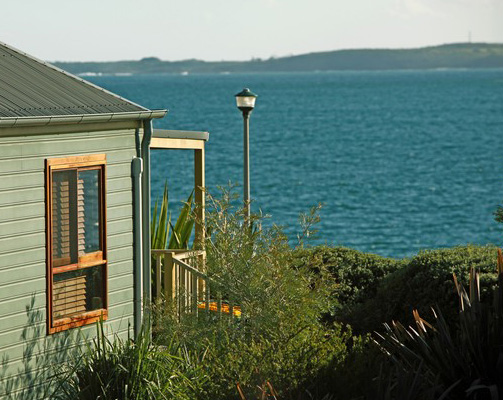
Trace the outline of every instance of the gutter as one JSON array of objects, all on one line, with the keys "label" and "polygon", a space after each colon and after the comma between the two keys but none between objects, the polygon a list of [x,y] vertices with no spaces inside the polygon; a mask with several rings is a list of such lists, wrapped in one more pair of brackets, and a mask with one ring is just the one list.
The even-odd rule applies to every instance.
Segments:
[{"label": "gutter", "polygon": [[114,113],[92,114],[70,115],[41,116],[39,117],[14,117],[0,118],[0,127],[34,126],[42,126],[64,124],[98,123],[102,123],[120,121],[142,120],[144,121],[153,119],[162,118],[166,115],[167,110],[145,110],[147,111],[127,112]]}]

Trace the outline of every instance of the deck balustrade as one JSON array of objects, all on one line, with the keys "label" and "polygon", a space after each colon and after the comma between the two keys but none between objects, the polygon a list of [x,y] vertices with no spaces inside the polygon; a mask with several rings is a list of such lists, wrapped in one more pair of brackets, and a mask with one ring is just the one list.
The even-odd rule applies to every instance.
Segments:
[{"label": "deck balustrade", "polygon": [[233,318],[241,318],[241,308],[223,299],[221,286],[204,272],[205,259],[206,253],[201,250],[153,250],[151,252],[154,261],[153,265],[155,273],[154,282],[155,290],[154,297],[156,302],[164,300],[171,302],[177,314],[188,313],[198,314],[203,311],[208,315],[212,312],[216,312],[218,316],[227,315]]}]

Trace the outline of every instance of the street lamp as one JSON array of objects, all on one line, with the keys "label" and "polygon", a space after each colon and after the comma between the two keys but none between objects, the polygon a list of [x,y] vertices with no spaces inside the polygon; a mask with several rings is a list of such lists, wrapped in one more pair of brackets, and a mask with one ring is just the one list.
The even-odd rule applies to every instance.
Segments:
[{"label": "street lamp", "polygon": [[253,93],[247,88],[242,90],[242,91],[235,95],[238,109],[242,110],[244,127],[244,142],[243,140],[244,148],[244,195],[245,217],[246,221],[249,221],[250,215],[250,183],[249,176],[250,178],[249,167],[249,117],[254,107],[257,95]]}]

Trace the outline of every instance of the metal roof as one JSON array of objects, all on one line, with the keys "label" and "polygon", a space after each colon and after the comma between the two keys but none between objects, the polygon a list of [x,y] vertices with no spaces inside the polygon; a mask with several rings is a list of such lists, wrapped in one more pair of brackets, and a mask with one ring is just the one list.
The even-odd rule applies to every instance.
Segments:
[{"label": "metal roof", "polygon": [[149,110],[68,73],[0,42],[0,121],[5,118],[41,117],[84,116],[104,114],[133,113],[145,114],[144,112]]}]

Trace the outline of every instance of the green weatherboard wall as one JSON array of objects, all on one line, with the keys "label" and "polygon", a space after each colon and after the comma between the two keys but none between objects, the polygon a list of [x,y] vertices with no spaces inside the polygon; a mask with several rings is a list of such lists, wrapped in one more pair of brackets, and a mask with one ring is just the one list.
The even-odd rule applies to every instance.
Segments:
[{"label": "green weatherboard wall", "polygon": [[133,324],[133,221],[131,161],[135,154],[135,144],[134,129],[19,136],[4,136],[0,128],[0,399],[17,398],[37,399],[42,397],[44,374],[48,365],[72,356],[76,343],[83,343],[86,337],[93,337],[97,328],[93,325],[48,336],[46,332],[46,263],[44,159],[89,154],[107,154],[107,214],[109,319],[106,323],[107,331],[127,336],[129,327]]}]

